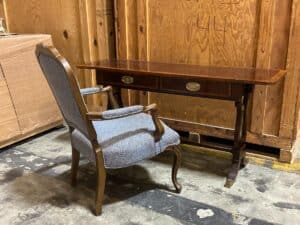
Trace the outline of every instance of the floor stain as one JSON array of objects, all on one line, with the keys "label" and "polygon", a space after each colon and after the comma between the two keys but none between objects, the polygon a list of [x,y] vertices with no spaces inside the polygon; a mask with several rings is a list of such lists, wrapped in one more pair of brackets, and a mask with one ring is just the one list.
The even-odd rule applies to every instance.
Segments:
[{"label": "floor stain", "polygon": [[21,168],[15,168],[13,169],[12,169],[8,171],[4,174],[4,178],[2,179],[0,179],[0,185],[3,184],[10,182],[18,178],[19,177],[23,176],[24,170]]},{"label": "floor stain", "polygon": [[289,209],[295,209],[300,210],[300,204],[296,204],[283,202],[276,202],[278,203],[274,203],[273,205],[280,208]]},{"label": "floor stain", "polygon": [[265,179],[257,179],[255,180],[254,181],[254,182],[256,186],[257,191],[261,192],[263,193],[267,191],[268,189],[267,183]]}]

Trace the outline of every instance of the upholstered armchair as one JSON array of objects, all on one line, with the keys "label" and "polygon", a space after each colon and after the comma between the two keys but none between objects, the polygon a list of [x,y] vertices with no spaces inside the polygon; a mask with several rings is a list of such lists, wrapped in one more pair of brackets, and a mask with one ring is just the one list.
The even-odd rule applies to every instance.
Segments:
[{"label": "upholstered armchair", "polygon": [[111,87],[82,89],[80,91],[76,78],[73,73],[69,64],[59,53],[54,47],[50,46],[37,45],[36,54],[40,65],[47,80],[70,131],[72,151],[72,162],[71,171],[72,185],[76,185],[76,178],[79,165],[80,153],[96,165],[97,181],[95,204],[95,215],[101,214],[105,186],[106,174],[106,169],[124,168],[132,165],[142,160],[151,158],[165,151],[169,151],[174,153],[174,158],[172,172],[172,181],[178,194],[181,190],[181,186],[177,181],[177,173],[181,160],[181,155],[179,147],[180,140],[178,134],[158,119],[157,114],[157,108],[155,104],[150,105],[145,107],[140,105],[114,109],[102,112],[89,112],[84,102],[82,95],[104,92],[108,94],[110,101],[110,105],[116,108],[117,104],[113,96]]}]

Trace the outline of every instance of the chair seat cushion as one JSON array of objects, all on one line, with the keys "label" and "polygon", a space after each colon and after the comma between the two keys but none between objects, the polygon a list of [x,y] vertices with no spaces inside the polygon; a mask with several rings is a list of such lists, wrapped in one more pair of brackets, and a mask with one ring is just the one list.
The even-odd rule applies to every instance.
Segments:
[{"label": "chair seat cushion", "polygon": [[[130,116],[111,120],[93,121],[93,124],[97,134],[97,138],[98,142],[102,148],[104,157],[104,163],[106,168],[123,168],[134,164],[142,160],[150,158],[164,151],[168,146],[180,144],[180,137],[176,132],[164,124],[165,131],[160,141],[155,142],[153,134],[155,127],[151,116],[144,113],[140,113]],[[74,147],[84,155],[88,157],[91,161],[95,162],[95,158],[90,141],[78,130],[74,129],[71,136]]]}]

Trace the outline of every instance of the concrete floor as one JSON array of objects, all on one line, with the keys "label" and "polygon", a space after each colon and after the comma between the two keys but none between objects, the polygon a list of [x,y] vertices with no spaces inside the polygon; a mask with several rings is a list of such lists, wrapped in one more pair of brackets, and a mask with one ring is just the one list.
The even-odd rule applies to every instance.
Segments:
[{"label": "concrete floor", "polygon": [[95,182],[95,168],[84,159],[81,162],[79,181],[77,188],[70,187],[70,165],[71,153],[67,130],[64,128],[52,131],[19,144],[5,149],[0,154],[0,225],[35,224],[39,225],[82,224],[107,224],[112,225],[123,224],[127,225],[150,224],[166,225],[171,224],[186,224],[223,225],[231,224],[254,225],[280,224],[285,225],[300,225],[300,170],[293,173],[275,170],[267,167],[250,164],[240,172],[237,182],[231,189],[224,188],[225,175],[229,165],[229,160],[183,151],[184,163],[178,175],[183,187],[183,192],[179,195],[172,192],[173,188],[171,181],[171,161],[169,155],[163,155],[153,160],[142,162],[135,166],[123,169],[109,171],[107,182],[103,212],[102,216],[96,217],[89,211],[93,207]]}]

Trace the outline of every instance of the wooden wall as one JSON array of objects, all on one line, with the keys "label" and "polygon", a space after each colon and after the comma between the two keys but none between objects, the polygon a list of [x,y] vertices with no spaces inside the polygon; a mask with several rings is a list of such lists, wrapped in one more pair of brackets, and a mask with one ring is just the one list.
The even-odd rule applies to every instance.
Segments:
[{"label": "wooden wall", "polygon": [[[49,0],[42,1],[38,0],[31,0],[24,2],[19,0],[10,0],[6,2],[7,22],[6,20],[7,26],[10,32],[21,33],[51,33],[55,45],[59,50],[68,60],[73,65],[75,65],[83,61],[82,47],[81,44],[79,8],[79,1]],[[85,85],[83,74],[79,73],[77,77],[81,85]],[[20,6],[20,2],[23,2],[21,8]]]},{"label": "wooden wall", "polygon": [[[52,33],[54,43],[74,66],[79,63],[96,61],[100,59],[117,57],[124,59],[134,59],[166,62],[224,66],[236,66],[288,68],[288,75],[284,81],[270,87],[256,86],[250,106],[251,118],[247,141],[253,143],[281,148],[281,160],[290,162],[292,155],[292,150],[297,137],[299,118],[299,55],[300,29],[299,0],[189,0],[88,0],[43,0],[27,0],[25,4],[20,4],[21,0],[0,0],[0,13],[5,14],[8,23],[8,27],[11,32],[31,33]],[[235,111],[232,103],[223,101],[132,91],[124,91],[123,96],[126,104],[147,104],[151,102],[158,102],[161,114],[169,124],[178,129],[191,130],[202,134],[230,138],[234,124]],[[91,71],[77,71],[81,86],[95,86],[95,74]],[[105,105],[107,99],[94,96],[87,101],[94,106]]]},{"label": "wooden wall", "polygon": [[5,10],[4,12],[4,6],[3,2],[0,2],[0,16],[1,18],[5,18],[5,13],[4,15]]},{"label": "wooden wall", "polygon": [[299,151],[300,129],[300,119],[299,115],[300,105],[300,99],[299,95],[300,87],[300,31],[300,0],[294,0],[292,6],[291,24],[290,31],[289,49],[288,56],[287,64],[288,76],[285,83],[284,90],[284,96],[282,108],[283,109],[281,117],[282,119],[282,126],[285,129],[281,129],[283,135],[288,136],[292,136],[294,143],[292,150],[288,151],[282,152],[288,156],[291,155],[296,155],[296,151]]},{"label": "wooden wall", "polygon": [[[85,62],[90,62],[105,58],[114,57],[114,30],[111,26],[112,34],[108,28],[112,23],[113,13],[108,14],[107,12],[112,12],[112,7],[107,0],[92,0],[88,1],[84,0],[42,0],[26,0],[26,2],[19,0],[0,0],[0,16],[2,10],[2,14],[6,19],[7,27],[10,32],[21,33],[42,33],[51,34],[55,45],[63,56],[65,56],[70,63],[76,74],[81,87],[92,86],[96,85],[95,74],[93,71],[85,71],[76,69],[76,65]],[[88,105],[95,110],[103,110],[102,106],[106,103],[105,96],[95,96],[87,98]]]},{"label": "wooden wall", "polygon": [[[296,103],[298,98],[299,88],[299,71],[295,68],[297,38],[295,32],[290,29],[290,24],[298,23],[300,18],[297,14],[299,0],[205,0],[201,1],[189,0],[115,0],[117,37],[117,54],[120,59],[136,59],[152,61],[207,65],[270,68],[268,67],[285,69],[287,62],[292,61],[293,65],[288,64],[289,74],[285,80],[273,86],[267,87],[258,85],[255,89],[251,103],[251,118],[247,138],[248,142],[270,146],[290,151],[295,140],[295,132],[299,109]],[[131,91],[126,93],[127,103],[130,104],[155,102],[159,104],[160,112],[169,124],[178,129],[191,130],[202,134],[229,138],[234,124],[235,113],[233,104],[225,101],[160,94]],[[291,160],[291,155],[287,158],[282,160]],[[289,49],[289,61],[287,59]]]}]

